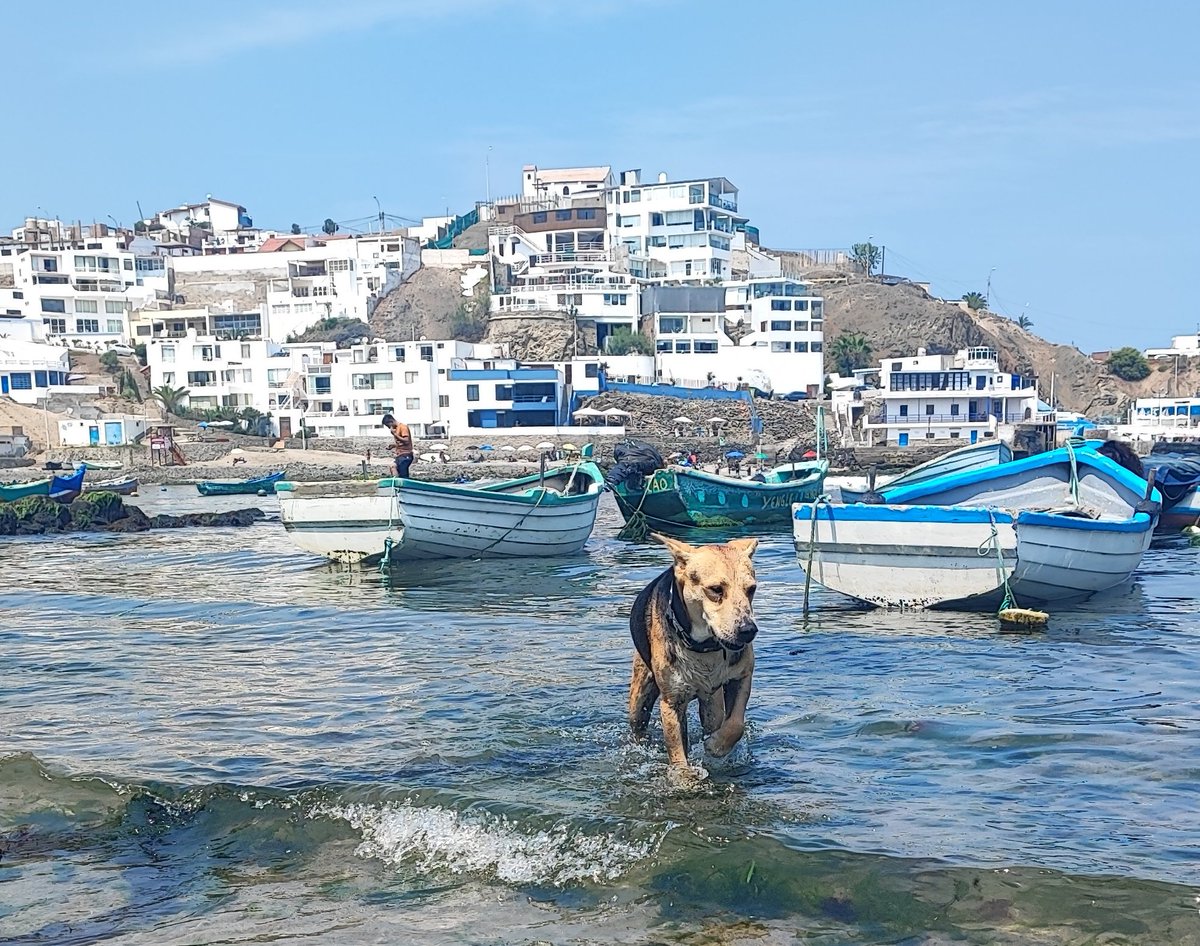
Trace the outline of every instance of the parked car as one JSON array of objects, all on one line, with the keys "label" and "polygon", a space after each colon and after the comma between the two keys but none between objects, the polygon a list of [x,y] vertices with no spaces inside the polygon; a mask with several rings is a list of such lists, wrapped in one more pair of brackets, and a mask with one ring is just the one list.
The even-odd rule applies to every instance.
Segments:
[{"label": "parked car", "polygon": [[808,395],[806,391],[793,391],[786,394],[779,396],[780,400],[796,402],[807,399]]},{"label": "parked car", "polygon": [[124,344],[117,343],[109,347],[109,350],[120,356],[131,356],[135,354],[134,349]]}]

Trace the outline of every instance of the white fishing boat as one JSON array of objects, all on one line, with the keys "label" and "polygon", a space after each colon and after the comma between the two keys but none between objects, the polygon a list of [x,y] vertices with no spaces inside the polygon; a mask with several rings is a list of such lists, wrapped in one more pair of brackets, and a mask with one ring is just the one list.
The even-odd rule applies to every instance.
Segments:
[{"label": "white fishing boat", "polygon": [[301,483],[284,481],[276,484],[283,526],[300,548],[342,562],[371,564],[385,557],[391,562],[440,558],[502,558],[566,556],[580,552],[592,532],[604,483],[601,471],[592,462],[582,461],[528,476],[486,484],[454,484],[390,478],[375,482]]},{"label": "white fishing boat", "polygon": [[[948,452],[893,477],[878,480],[873,488],[887,499],[889,491],[925,482],[946,475],[994,466],[1012,461],[1013,453],[1009,445],[998,439],[989,439]],[[872,487],[865,478],[859,477],[852,483],[848,478],[839,482],[829,480],[830,485],[838,485],[841,502],[847,503],[861,502]]]},{"label": "white fishing boat", "polygon": [[793,506],[793,533],[800,564],[813,582],[874,605],[924,608],[949,604],[972,606],[996,602],[1007,590],[1020,605],[1077,600],[1128,582],[1148,546],[1161,504],[1160,494],[1139,477],[1101,454],[1063,449],[1000,465],[945,476],[893,491],[887,504],[804,503]]}]

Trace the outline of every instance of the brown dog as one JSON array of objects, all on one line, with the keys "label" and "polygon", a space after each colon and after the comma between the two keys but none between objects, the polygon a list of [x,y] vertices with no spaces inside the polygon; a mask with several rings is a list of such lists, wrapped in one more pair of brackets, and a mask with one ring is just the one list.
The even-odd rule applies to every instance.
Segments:
[{"label": "brown dog", "polygon": [[700,720],[706,737],[705,748],[712,756],[726,756],[743,735],[754,664],[752,642],[758,631],[751,606],[757,583],[751,558],[758,544],[756,539],[739,539],[724,544],[696,546],[654,534],[673,554],[674,564],[636,596],[629,622],[635,648],[629,700],[629,723],[636,738],[643,738],[656,700],[661,700],[660,713],[670,765],[687,766],[687,708],[691,701],[699,700]]}]

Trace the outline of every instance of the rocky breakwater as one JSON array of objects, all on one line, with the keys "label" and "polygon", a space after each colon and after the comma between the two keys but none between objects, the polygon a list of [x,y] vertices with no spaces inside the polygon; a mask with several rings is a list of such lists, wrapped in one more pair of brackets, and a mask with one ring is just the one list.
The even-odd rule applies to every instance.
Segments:
[{"label": "rocky breakwater", "polygon": [[265,514],[255,507],[224,512],[148,516],[138,507],[125,504],[120,496],[111,493],[99,492],[83,496],[66,505],[43,496],[28,497],[14,502],[0,504],[0,536],[18,536],[83,532],[109,532],[130,533],[161,529],[189,527],[245,527],[265,518]]}]

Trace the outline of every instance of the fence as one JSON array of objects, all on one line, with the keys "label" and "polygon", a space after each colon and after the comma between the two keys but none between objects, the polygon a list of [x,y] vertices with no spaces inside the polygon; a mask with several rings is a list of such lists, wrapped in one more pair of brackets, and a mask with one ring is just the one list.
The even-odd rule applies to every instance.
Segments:
[{"label": "fence", "polygon": [[443,250],[452,248],[454,239],[479,221],[479,208],[477,207],[466,214],[456,216],[445,229],[445,233],[440,238],[428,240],[425,248]]}]

